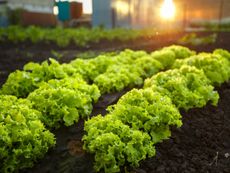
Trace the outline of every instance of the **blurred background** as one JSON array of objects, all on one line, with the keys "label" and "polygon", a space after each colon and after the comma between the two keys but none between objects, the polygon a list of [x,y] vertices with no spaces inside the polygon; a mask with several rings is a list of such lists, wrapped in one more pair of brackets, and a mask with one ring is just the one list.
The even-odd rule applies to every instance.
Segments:
[{"label": "blurred background", "polygon": [[167,26],[175,28],[184,28],[189,29],[196,28],[202,28],[203,25],[229,25],[230,21],[230,0],[195,0],[191,1],[185,0],[111,0],[68,0],[70,1],[53,0],[0,0],[0,26],[5,27],[9,25],[20,25],[24,26],[33,25],[49,27],[59,26],[70,27],[84,26],[89,27],[101,26],[107,28],[121,27],[124,28],[130,28],[163,27]]}]

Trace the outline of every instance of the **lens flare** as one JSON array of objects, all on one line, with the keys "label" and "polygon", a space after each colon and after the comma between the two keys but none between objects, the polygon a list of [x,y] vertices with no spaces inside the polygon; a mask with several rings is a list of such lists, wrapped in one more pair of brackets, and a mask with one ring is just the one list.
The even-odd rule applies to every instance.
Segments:
[{"label": "lens flare", "polygon": [[164,0],[164,1],[161,7],[160,12],[161,17],[165,19],[170,20],[174,18],[175,16],[176,10],[173,0]]},{"label": "lens flare", "polygon": [[115,8],[117,13],[121,15],[127,15],[129,11],[129,5],[126,1],[122,0],[116,0],[118,1],[114,1],[114,3],[112,5],[113,8]]}]

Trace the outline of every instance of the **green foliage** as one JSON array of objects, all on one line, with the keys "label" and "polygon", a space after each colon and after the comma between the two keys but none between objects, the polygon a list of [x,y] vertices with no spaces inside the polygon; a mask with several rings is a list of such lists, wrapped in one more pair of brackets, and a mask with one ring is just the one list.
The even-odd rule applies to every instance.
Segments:
[{"label": "green foliage", "polygon": [[175,53],[176,59],[182,59],[187,58],[191,56],[196,54],[196,52],[189,49],[189,48],[177,45],[171,45],[173,46],[165,47],[162,49],[163,51],[166,50],[170,50],[174,52]]},{"label": "green foliage", "polygon": [[136,130],[143,130],[151,135],[152,141],[157,142],[161,141],[169,136],[163,136],[157,135],[157,129],[164,129],[168,130],[167,127],[171,125],[175,125],[179,127],[182,125],[181,119],[180,121],[181,116],[179,112],[176,107],[172,104],[171,99],[166,96],[161,95],[160,93],[156,92],[149,88],[144,89],[139,89],[141,90],[134,89],[126,94],[119,100],[117,104],[108,108],[110,114],[111,114],[115,117],[131,127]]},{"label": "green foliage", "polygon": [[0,98],[0,135],[0,172],[6,173],[11,172],[18,172],[18,170],[29,167],[32,167],[34,162],[43,157],[50,147],[54,146],[55,143],[53,134],[46,130],[43,124],[39,119],[41,117],[41,113],[36,110],[32,109],[32,105],[28,100],[24,99],[18,99],[13,96],[7,96],[1,95]]},{"label": "green foliage", "polygon": [[[0,32],[0,41],[9,41],[15,43],[22,43],[26,41],[32,42],[33,44],[41,42],[48,44],[55,44],[61,47],[66,47],[73,44],[80,47],[89,47],[89,44],[96,43],[103,40],[112,41],[118,41],[122,42],[136,40],[139,38],[148,38],[156,35],[156,31],[157,30],[151,29],[146,29],[138,30],[119,28],[109,29],[99,28],[101,27],[87,28],[82,27],[80,28],[63,28],[59,27],[53,28],[42,28],[34,26],[30,26],[25,28],[20,26],[8,26],[10,27],[4,28],[4,32]],[[159,33],[164,34],[167,32],[161,31],[157,31]]]},{"label": "green foliage", "polygon": [[[211,81],[212,85],[219,85],[223,83],[228,81],[230,77],[230,62],[226,59],[221,56],[222,55],[217,54],[217,50],[216,53],[216,54],[205,53],[201,53],[195,56],[190,57],[183,60],[176,60],[173,66],[173,68],[178,68],[184,65],[187,65],[194,66],[199,69],[202,69],[209,80]],[[220,51],[226,53],[228,52],[222,51]]]},{"label": "green foliage", "polygon": [[134,70],[139,73],[140,76],[144,79],[148,77],[150,77],[158,72],[163,69],[164,69],[162,65],[159,61],[148,55],[146,56],[144,56],[137,59],[133,62],[132,68],[134,68],[131,70]]},{"label": "green foliage", "polygon": [[[151,55],[146,53],[145,51],[139,51],[125,50],[117,54],[116,53],[102,54],[93,59],[77,59],[68,64],[59,64],[55,59],[51,59],[40,64],[31,62],[25,65],[23,71],[17,71],[11,74],[10,75],[1,90],[1,94],[10,94],[19,97],[26,97],[31,92],[38,87],[41,82],[46,82],[52,79],[61,79],[80,74],[89,83],[95,83],[99,88],[102,94],[121,90],[127,87],[142,86],[144,78],[150,77],[160,70],[169,68],[176,59],[192,55],[195,52],[183,47],[174,45],[152,53]],[[180,51],[183,53],[178,53]]]},{"label": "green foliage", "polygon": [[59,128],[63,123],[67,126],[73,125],[74,123],[78,121],[80,117],[85,118],[89,116],[93,108],[92,103],[97,101],[100,96],[100,93],[96,85],[88,85],[85,81],[80,78],[74,78],[67,78],[60,80],[51,80],[47,83],[42,83],[38,89],[29,94],[28,98],[32,103],[34,109],[39,110],[42,114],[41,120],[44,124],[50,128]]},{"label": "green foliage", "polygon": [[73,75],[75,73],[75,69],[68,65],[67,64],[63,65],[59,64],[59,62],[51,58],[50,57],[49,61],[44,61],[44,62],[40,64],[31,62],[25,65],[23,69],[26,71],[27,71],[31,72],[34,77],[38,82],[47,81],[51,79],[62,79],[69,76]]},{"label": "green foliage", "polygon": [[36,89],[36,82],[34,78],[32,77],[31,73],[23,71],[16,70],[15,72],[11,73],[8,77],[7,81],[4,83],[0,91],[1,94],[9,95],[13,95],[17,97],[26,97],[28,93],[29,93],[35,89]]},{"label": "green foliage", "polygon": [[174,62],[176,58],[176,57],[175,53],[171,50],[157,50],[159,51],[155,51],[151,53],[151,56],[155,59],[159,61],[163,65],[164,69],[169,69]]},{"label": "green foliage", "polygon": [[143,51],[133,51],[128,49],[123,51],[118,54],[112,54],[114,53],[101,55],[93,59],[77,59],[69,63],[75,68],[76,72],[82,75],[86,81],[95,83],[99,88],[102,93],[107,93],[116,91],[120,91],[126,87],[130,87],[139,86],[143,84],[143,78],[151,76],[159,71],[162,67],[161,63],[154,59],[150,55]]},{"label": "green foliage", "polygon": [[136,130],[131,129],[128,125],[123,124],[120,120],[116,119],[109,115],[105,117],[99,116],[95,117],[85,123],[85,129],[88,133],[82,138],[85,142],[84,148],[88,150],[91,153],[95,153],[95,161],[96,163],[94,167],[97,172],[102,168],[107,173],[120,172],[120,166],[124,165],[126,159],[133,165],[137,166],[139,161],[145,159],[147,156],[152,157],[155,153],[155,149],[151,140],[151,137],[146,133]]},{"label": "green foliage", "polygon": [[63,58],[63,54],[60,53],[54,50],[51,50],[52,57],[58,60],[59,60]]},{"label": "green foliage", "polygon": [[129,65],[125,65],[119,66],[120,65],[115,65],[113,66],[112,66],[104,73],[98,76],[94,81],[94,82],[99,88],[102,93],[108,93],[122,90],[126,87],[131,87],[138,86],[142,85],[143,81],[143,80],[140,75],[133,66],[133,67]]},{"label": "green foliage", "polygon": [[108,56],[112,55],[114,56],[118,53],[116,52],[109,52],[99,51],[87,50],[89,51],[81,52],[80,52],[76,54],[76,58],[85,59],[91,59],[96,57],[100,55],[104,55]]},{"label": "green foliage", "polygon": [[1,89],[1,94],[14,95],[18,97],[25,97],[31,92],[37,88],[41,82],[46,82],[50,80],[51,79],[62,79],[66,77],[71,76],[75,74],[75,69],[70,65],[66,64],[60,65],[57,61],[53,59],[49,59],[49,63],[48,61],[44,61],[41,65],[37,63],[30,62],[24,66],[24,71],[20,71],[18,70],[10,74],[7,80],[3,85]]},{"label": "green foliage", "polygon": [[27,33],[23,32],[23,28],[19,26],[10,26],[12,27],[8,27],[6,30],[5,28],[5,33],[4,31],[0,37],[2,38],[0,40],[5,41],[9,41],[14,43],[25,42],[26,40],[26,34]]},{"label": "green foliage", "polygon": [[191,45],[195,46],[204,45],[213,44],[215,43],[217,38],[217,34],[215,33],[216,34],[207,35],[209,36],[200,37],[195,34],[196,33],[190,33],[192,34],[188,34],[184,36],[178,40],[178,43],[184,45]]},{"label": "green foliage", "polygon": [[65,47],[73,43],[78,46],[82,47],[86,47],[90,43],[96,43],[102,40],[107,40],[111,41],[116,40],[123,41],[132,40],[145,35],[145,31],[134,30],[120,29],[122,28],[116,29],[108,30],[101,28],[94,28],[90,29],[86,28],[73,28],[75,29],[67,28],[64,29],[59,27],[55,28],[42,28],[31,26],[24,28],[20,26],[10,26],[4,29],[4,33],[0,33],[0,41],[10,41],[14,43],[19,43],[29,41],[33,43],[37,43],[42,41],[48,43],[52,44],[56,44],[60,47]]},{"label": "green foliage", "polygon": [[94,82],[99,88],[102,93],[107,93],[116,91],[120,91],[126,87],[128,87],[141,86],[143,83],[143,79],[156,73],[162,68],[160,63],[153,59],[154,58],[143,57],[136,60],[129,64],[121,64],[110,66],[106,71],[106,72],[100,75],[96,78],[95,78]]},{"label": "green foliage", "polygon": [[84,149],[91,153],[95,153],[95,170],[99,172],[102,168],[106,172],[119,172],[120,168],[119,167],[124,165],[125,162],[129,162],[133,166],[138,166],[140,161],[148,157],[155,155],[155,149],[154,144],[163,140],[170,136],[169,126],[173,125],[180,126],[182,125],[180,113],[168,97],[152,91],[151,89],[139,90],[135,89],[122,97],[117,104],[108,109],[109,112],[107,116],[103,117],[99,115],[85,122],[85,128],[86,134],[83,138],[84,142]]},{"label": "green foliage", "polygon": [[212,90],[215,88],[210,84],[209,79],[205,75],[203,71],[191,66],[183,66],[179,69],[169,70],[168,71],[159,73],[149,79],[146,79],[144,87],[146,88],[150,87],[154,91],[160,92],[161,94],[169,96],[172,100],[172,101],[178,108],[182,108],[186,110],[196,107],[202,107],[207,104],[208,101],[211,101],[213,105],[217,105],[218,99],[219,97],[217,92]]},{"label": "green foliage", "polygon": [[77,59],[70,62],[70,65],[72,65],[76,72],[82,75],[86,81],[92,81],[99,75],[105,72],[109,65],[110,66],[113,62],[113,60],[112,55],[107,55],[107,54],[105,55],[100,55],[93,59]]},{"label": "green foliage", "polygon": [[[24,28],[25,35],[25,39],[30,41],[34,44],[40,42],[42,42],[44,38],[46,33],[45,34],[45,30],[41,30],[40,28],[34,26],[30,26],[25,30]],[[17,30],[16,32],[18,32]]]},{"label": "green foliage", "polygon": [[135,60],[144,56],[148,56],[148,54],[146,52],[142,51],[134,51],[127,49],[123,51],[122,51],[118,54],[113,53],[103,54],[98,56],[93,59],[79,59],[73,60],[70,64],[75,68],[76,72],[82,75],[86,81],[94,81],[96,77],[106,72],[106,70],[112,66],[117,65],[121,66],[122,65],[129,65],[134,63],[133,60]]},{"label": "green foliage", "polygon": [[162,49],[155,51],[151,53],[151,56],[158,61],[163,65],[164,69],[170,69],[173,64],[174,63],[176,59],[182,59],[187,58],[191,56],[196,54],[196,52],[189,49],[185,47],[177,45],[171,45],[173,46],[166,47]]},{"label": "green foliage", "polygon": [[[108,113],[104,118],[100,115],[88,120],[85,124],[84,149],[95,155],[95,171],[103,170],[107,172],[120,172],[120,167],[127,163],[133,166],[138,166],[141,160],[155,155],[155,144],[171,136],[170,127],[175,126],[180,127],[182,123],[179,108],[187,109],[204,106],[209,102],[216,106],[219,96],[212,85],[220,84],[228,80],[230,76],[229,62],[230,52],[221,49],[215,50],[213,54],[203,53],[197,55],[192,51],[185,47],[173,45],[148,54],[144,51],[125,50],[119,53],[112,53],[100,55],[93,59],[77,59],[68,64],[60,64],[52,59],[41,64],[31,62],[24,66],[24,71],[16,71],[10,75],[1,90],[1,94],[12,94],[18,97],[26,97],[29,93],[28,99],[18,99],[13,96],[0,95],[0,136],[0,172],[16,172],[20,169],[32,166],[34,161],[42,157],[49,147],[54,145],[53,135],[44,129],[43,122],[49,129],[58,128],[62,124],[69,126],[77,122],[79,118],[88,118],[92,110],[92,104],[97,101],[101,93],[119,91],[127,87],[141,86],[147,77],[152,77],[145,81],[144,89],[134,89],[123,96],[117,103],[107,109]],[[59,41],[61,45],[69,43],[68,37],[72,36],[70,31],[66,38],[62,36]],[[38,28],[31,27],[30,33],[39,33]],[[42,33],[33,38],[34,43],[42,37]],[[81,42],[74,40],[80,44],[85,44],[88,40]],[[168,71],[157,73],[161,70],[172,69]],[[49,37],[52,41],[52,32]],[[0,29],[0,35],[4,33]],[[63,30],[59,29],[60,35]]]},{"label": "green foliage", "polygon": [[214,55],[218,55],[223,56],[221,57],[228,59],[226,60],[230,61],[230,52],[226,50],[222,49],[215,49],[213,53]]},{"label": "green foliage", "polygon": [[202,28],[206,31],[213,31],[218,32],[223,31],[227,32],[225,31],[230,31],[230,24],[229,20],[227,21],[222,21],[220,22],[216,20],[217,21],[192,21],[194,22],[190,23],[191,27],[198,28]]},{"label": "green foliage", "polygon": [[[144,88],[139,90],[135,89],[123,95],[119,101],[114,105],[108,108],[108,114],[104,117],[99,115],[85,122],[85,129],[86,133],[83,138],[84,144],[84,149],[93,154],[95,154],[95,167],[96,173],[102,169],[106,172],[119,172],[121,166],[128,162],[133,166],[138,166],[139,162],[148,156],[152,157],[155,153],[154,144],[155,144],[171,136],[170,126],[175,126],[179,127],[182,125],[181,116],[178,109],[182,108],[186,110],[196,107],[203,107],[210,101],[216,106],[219,98],[218,92],[214,91],[214,87],[210,85],[210,81],[205,75],[203,71],[191,66],[182,66],[181,68],[158,73],[151,78],[146,80]],[[132,133],[135,137],[130,138]]]}]

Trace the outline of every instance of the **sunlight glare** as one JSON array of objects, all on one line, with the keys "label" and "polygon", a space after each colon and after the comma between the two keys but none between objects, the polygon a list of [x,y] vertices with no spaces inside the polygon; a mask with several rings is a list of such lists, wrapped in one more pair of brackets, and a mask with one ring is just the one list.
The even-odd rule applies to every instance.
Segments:
[{"label": "sunlight glare", "polygon": [[176,9],[174,4],[173,0],[164,0],[164,1],[161,7],[160,13],[162,18],[165,19],[169,20],[174,18],[175,16]]},{"label": "sunlight glare", "polygon": [[125,15],[127,15],[129,11],[129,4],[126,2],[122,0],[118,0],[116,1],[112,4],[113,8],[115,8],[118,14]]}]

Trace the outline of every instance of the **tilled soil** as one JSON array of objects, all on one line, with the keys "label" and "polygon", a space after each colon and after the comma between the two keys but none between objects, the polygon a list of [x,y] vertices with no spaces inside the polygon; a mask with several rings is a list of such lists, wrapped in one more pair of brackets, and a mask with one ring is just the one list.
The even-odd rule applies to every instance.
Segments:
[{"label": "tilled soil", "polygon": [[[220,92],[220,99],[217,108],[208,104],[206,107],[199,109],[192,109],[187,112],[182,111],[183,119],[183,125],[180,129],[172,128],[172,137],[165,141],[156,145],[156,156],[142,161],[139,167],[135,169],[128,166],[125,169],[133,173],[230,173],[230,83],[227,83],[216,89]],[[63,127],[54,132],[57,139],[57,145],[46,154],[44,158],[38,161],[33,168],[20,171],[23,173],[93,173],[93,156],[87,154],[83,151],[81,139],[84,133],[83,128],[84,123],[82,119],[78,124],[70,127]],[[0,46],[0,84],[4,83],[9,73],[17,69],[21,69],[26,62],[33,61],[40,62],[46,59],[50,56],[50,51],[39,46],[30,48],[24,47],[11,47],[6,45],[4,48]],[[116,103],[120,96],[124,94],[127,90],[119,93],[110,94],[103,96],[100,100],[94,107],[92,115],[105,114],[107,106]],[[211,51],[217,48],[223,48],[230,50],[229,41],[230,43],[230,33],[220,33],[217,42],[212,45],[201,46],[197,47],[189,46],[189,47],[198,51]],[[174,40],[163,42],[155,40],[150,42],[139,43],[125,47],[136,49],[143,49],[147,51],[151,51],[164,46],[170,45]],[[124,49],[122,46],[119,48],[115,46],[110,48],[109,46],[103,48],[103,43],[99,43],[102,44],[90,49],[98,51]],[[61,52],[66,51],[68,56],[61,60],[64,62],[74,58],[73,53],[85,50],[71,50],[68,55],[68,50],[60,50]]]}]

